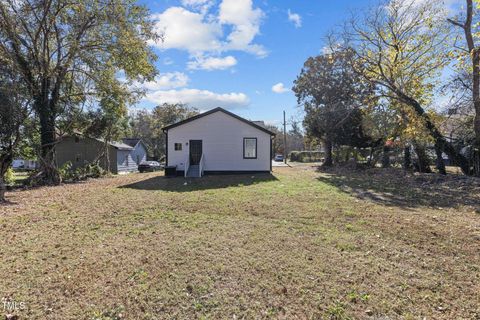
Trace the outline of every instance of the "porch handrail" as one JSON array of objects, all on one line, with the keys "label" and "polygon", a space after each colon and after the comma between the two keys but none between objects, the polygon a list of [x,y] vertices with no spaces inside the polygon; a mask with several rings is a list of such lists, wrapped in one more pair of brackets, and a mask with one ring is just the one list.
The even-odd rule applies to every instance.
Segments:
[{"label": "porch handrail", "polygon": [[202,177],[203,175],[204,159],[204,154],[202,153],[199,164],[199,177]]},{"label": "porch handrail", "polygon": [[188,171],[189,167],[189,155],[187,155],[186,158],[184,166],[184,176],[186,179]]}]

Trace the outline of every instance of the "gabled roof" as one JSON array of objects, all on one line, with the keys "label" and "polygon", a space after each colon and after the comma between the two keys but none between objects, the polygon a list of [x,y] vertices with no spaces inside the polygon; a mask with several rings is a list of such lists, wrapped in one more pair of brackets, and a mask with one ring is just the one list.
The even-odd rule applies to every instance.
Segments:
[{"label": "gabled roof", "polygon": [[[110,145],[115,148],[119,150],[132,150],[134,149],[130,146],[124,143],[120,142],[112,141],[113,142],[109,142],[109,146]],[[104,143],[105,141],[101,139],[96,139]]]},{"label": "gabled roof", "polygon": [[[108,142],[108,144],[116,149],[121,150],[134,150],[132,149],[134,148],[129,145],[122,142],[110,141],[112,142]],[[90,137],[82,134],[78,132],[74,132],[73,135],[74,136],[80,136],[84,138],[95,140],[102,143],[105,143],[105,140],[100,138]],[[60,137],[60,139],[62,139],[68,137],[68,135],[66,136]]]},{"label": "gabled roof", "polygon": [[123,143],[128,145],[134,148],[141,140],[142,139],[136,138],[123,138],[122,141]]},{"label": "gabled roof", "polygon": [[[124,143],[115,141],[112,141],[108,142],[108,144],[116,149],[121,150],[129,150],[127,151],[133,150],[133,147],[130,146]],[[100,138],[88,137],[84,136],[84,137],[96,140],[102,143],[105,143],[105,140]]]},{"label": "gabled roof", "polygon": [[222,108],[218,107],[213,109],[197,115],[162,128],[163,131],[167,131],[172,128],[180,126],[187,123],[212,114],[216,112],[222,112],[247,124],[253,127],[269,134],[273,136],[277,135],[275,133],[256,123],[243,118],[237,115]]}]

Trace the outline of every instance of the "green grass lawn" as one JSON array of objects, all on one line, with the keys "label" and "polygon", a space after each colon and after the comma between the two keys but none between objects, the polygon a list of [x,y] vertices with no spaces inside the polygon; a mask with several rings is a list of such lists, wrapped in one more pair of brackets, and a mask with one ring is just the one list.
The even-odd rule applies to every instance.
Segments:
[{"label": "green grass lawn", "polygon": [[308,166],[275,168],[273,175],[210,176],[199,179],[166,178],[160,173],[134,174],[67,185],[6,193],[11,203],[0,208],[0,226],[2,238],[0,245],[0,296],[25,305],[14,312],[24,319],[254,319],[260,318],[301,319],[351,319],[355,318],[390,319],[475,319],[480,317],[480,215],[477,211],[480,194],[476,180],[465,188],[465,181],[454,177],[444,181],[434,176],[405,176],[393,171],[386,176],[378,170],[350,174],[320,173]]}]

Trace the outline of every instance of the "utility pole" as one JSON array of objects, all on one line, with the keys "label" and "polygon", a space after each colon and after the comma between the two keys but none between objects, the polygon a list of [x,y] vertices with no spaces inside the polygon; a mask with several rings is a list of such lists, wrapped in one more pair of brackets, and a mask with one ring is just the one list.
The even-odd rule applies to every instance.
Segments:
[{"label": "utility pole", "polygon": [[284,109],[283,114],[283,119],[284,137],[284,162],[286,165],[287,161],[287,146],[286,129],[286,114]]}]

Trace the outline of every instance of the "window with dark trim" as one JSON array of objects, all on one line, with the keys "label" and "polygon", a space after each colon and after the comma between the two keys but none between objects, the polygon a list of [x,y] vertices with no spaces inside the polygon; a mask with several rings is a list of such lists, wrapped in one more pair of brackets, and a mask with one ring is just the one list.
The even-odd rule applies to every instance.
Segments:
[{"label": "window with dark trim", "polygon": [[174,143],[174,150],[177,151],[181,151],[182,149],[182,143]]},{"label": "window with dark trim", "polygon": [[257,138],[244,138],[243,141],[243,158],[246,159],[256,159],[257,157]]}]

